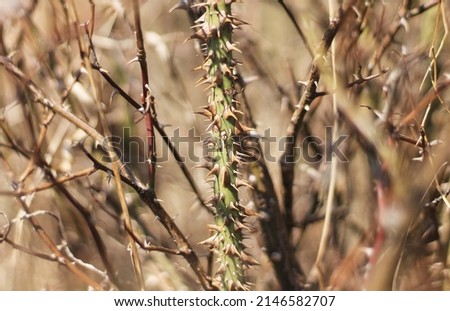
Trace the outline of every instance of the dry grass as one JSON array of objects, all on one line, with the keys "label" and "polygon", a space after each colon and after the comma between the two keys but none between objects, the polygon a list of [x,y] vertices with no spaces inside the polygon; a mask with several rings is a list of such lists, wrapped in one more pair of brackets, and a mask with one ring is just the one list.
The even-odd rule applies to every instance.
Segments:
[{"label": "dry grass", "polygon": [[[450,141],[448,1],[344,1],[340,12],[336,3],[329,23],[329,1],[246,1],[232,4],[233,14],[246,22],[233,36],[240,52],[233,52],[242,81],[238,81],[241,121],[261,135],[248,130],[254,149],[260,144],[265,160],[241,164],[238,169],[252,186],[239,190],[241,205],[246,206],[248,231],[244,241],[249,255],[260,264],[246,270],[246,279],[255,290],[295,289],[374,290],[450,290],[450,167]],[[184,41],[192,35],[191,22],[184,10],[169,11],[176,1],[138,1],[149,77],[148,84],[155,105],[149,111],[157,113],[156,125],[172,140],[181,137],[187,140],[175,146],[182,158],[191,183],[158,133],[155,142],[158,159],[154,191],[148,191],[148,146],[146,122],[133,104],[141,106],[146,90],[139,62],[128,63],[136,56],[137,47],[133,32],[136,27],[132,1],[62,1],[50,0],[21,8],[0,6],[0,84],[0,290],[65,290],[95,288],[166,290],[193,290],[215,288],[209,277],[219,265],[207,246],[197,244],[211,236],[208,226],[213,223],[212,184],[205,182],[204,159],[195,159],[188,154],[203,155],[206,147],[193,136],[205,138],[207,119],[195,113],[208,103],[208,94],[195,84],[203,73],[193,70],[203,62],[198,40]],[[330,157],[331,138],[348,136],[338,147],[344,157]],[[291,150],[302,151],[296,163],[282,163]],[[119,147],[121,163],[101,161]],[[98,138],[121,137],[112,150]],[[118,86],[114,86],[99,73],[99,64]],[[297,21],[303,40],[288,14]],[[117,94],[118,87],[130,99]]]}]

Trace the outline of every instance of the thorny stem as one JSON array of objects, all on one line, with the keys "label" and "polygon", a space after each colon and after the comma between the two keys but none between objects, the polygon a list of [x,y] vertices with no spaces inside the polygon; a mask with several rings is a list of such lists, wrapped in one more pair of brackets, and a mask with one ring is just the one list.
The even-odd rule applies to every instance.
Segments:
[{"label": "thorny stem", "polygon": [[152,114],[155,114],[154,105],[154,98],[151,93],[149,86],[149,80],[146,56],[140,18],[139,8],[139,4],[137,0],[133,0],[133,7],[135,30],[137,50],[137,54],[136,59],[139,63],[141,68],[142,90],[142,107],[146,124],[147,131],[148,153],[148,170],[149,186],[153,189],[155,185],[156,163],[156,152],[154,126],[152,118]]},{"label": "thorny stem", "polygon": [[[264,239],[266,252],[272,263],[279,283],[282,290],[297,290],[303,288],[303,282],[304,274],[300,267],[295,259],[295,253],[289,240],[284,221],[284,215],[281,211],[279,202],[270,173],[262,155],[262,149],[259,142],[256,148],[261,155],[257,161],[248,163],[248,172],[257,179],[252,184],[252,196],[259,212],[268,216],[259,218]],[[236,88],[242,90],[241,94],[245,123],[256,129],[256,124],[253,118],[250,107],[245,94],[246,83],[236,67],[237,75]],[[181,9],[186,10],[193,25],[200,16],[202,8],[192,7],[192,1],[186,1],[182,0],[170,10]],[[201,44],[206,43],[202,38],[198,38]],[[305,45],[309,47],[305,39]],[[213,268],[211,263],[208,267]],[[276,88],[282,90],[281,86]],[[297,23],[296,28],[299,28]]]},{"label": "thorny stem", "polygon": [[[202,268],[199,259],[187,240],[183,233],[176,225],[170,216],[160,204],[153,189],[148,188],[131,173],[127,170],[123,170],[120,175],[120,179],[134,189],[140,196],[142,200],[152,211],[174,240],[182,255],[196,274],[203,288],[209,290],[214,289]],[[16,66],[6,57],[0,56],[0,64],[13,76],[20,82],[21,82],[30,93],[33,99],[69,121],[100,143],[100,147],[107,152],[107,146],[104,145],[106,141],[105,137],[98,132],[87,123],[59,105],[44,96],[43,91]],[[90,156],[90,160],[94,163],[96,168],[104,171],[112,175],[113,171]],[[26,155],[26,151],[21,151]],[[84,149],[85,154],[89,154]]]},{"label": "thorny stem", "polygon": [[218,257],[219,266],[215,273],[215,280],[221,290],[239,290],[248,289],[244,274],[245,266],[253,262],[244,251],[243,236],[242,230],[246,228],[244,223],[245,212],[239,202],[238,188],[242,183],[237,176],[237,168],[240,161],[235,144],[237,135],[245,130],[235,115],[237,111],[236,93],[234,86],[236,79],[234,68],[236,64],[231,52],[237,49],[232,42],[232,30],[239,27],[240,22],[231,13],[231,1],[216,1],[208,0],[201,4],[206,10],[196,26],[200,29],[190,38],[197,38],[203,40],[206,46],[204,64],[200,67],[207,72],[200,81],[199,85],[207,84],[209,92],[209,105],[205,107],[202,113],[212,121],[209,127],[212,138],[210,145],[211,163],[207,163],[211,169],[207,176],[213,176],[213,184],[214,194],[211,202],[216,207],[215,224],[211,228],[214,232],[212,237],[201,243],[209,244]]}]

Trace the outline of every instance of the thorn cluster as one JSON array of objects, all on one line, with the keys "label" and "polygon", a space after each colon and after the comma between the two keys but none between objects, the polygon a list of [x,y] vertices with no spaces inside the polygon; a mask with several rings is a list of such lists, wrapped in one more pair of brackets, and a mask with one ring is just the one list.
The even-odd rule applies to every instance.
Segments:
[{"label": "thorn cluster", "polygon": [[209,94],[208,105],[203,107],[199,113],[207,118],[209,123],[207,130],[211,135],[208,145],[210,153],[210,162],[203,166],[209,169],[206,179],[212,179],[214,191],[210,204],[216,208],[215,225],[209,225],[213,235],[199,244],[208,244],[217,256],[218,266],[214,278],[215,285],[224,290],[244,290],[249,289],[249,284],[245,280],[244,271],[248,266],[258,264],[244,251],[243,232],[250,229],[245,225],[246,210],[239,202],[239,187],[249,185],[237,176],[237,168],[241,161],[241,156],[236,150],[236,137],[250,130],[239,121],[238,115],[243,113],[237,109],[239,103],[236,99],[237,92],[235,88],[236,75],[235,68],[237,64],[232,55],[233,51],[240,52],[232,40],[232,32],[245,23],[231,14],[231,3],[236,0],[207,0],[194,6],[204,10],[204,14],[196,21],[195,32],[189,39],[199,39],[202,43],[202,50],[204,54],[204,63],[196,69],[206,71],[196,85],[205,85]]}]

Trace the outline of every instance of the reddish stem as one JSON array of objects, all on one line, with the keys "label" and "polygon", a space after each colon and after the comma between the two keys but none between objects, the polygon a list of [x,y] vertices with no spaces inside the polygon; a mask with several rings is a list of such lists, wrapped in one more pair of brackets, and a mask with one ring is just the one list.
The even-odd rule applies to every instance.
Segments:
[{"label": "reddish stem", "polygon": [[139,63],[141,68],[142,94],[142,108],[144,111],[147,132],[148,154],[147,152],[148,160],[148,173],[149,187],[153,189],[155,184],[156,164],[156,157],[155,138],[154,127],[152,119],[152,110],[154,114],[153,106],[154,98],[151,94],[149,87],[149,83],[148,70],[146,60],[146,56],[139,12],[139,4],[137,0],[133,1],[134,9],[134,17],[135,29],[137,52],[136,59]]}]

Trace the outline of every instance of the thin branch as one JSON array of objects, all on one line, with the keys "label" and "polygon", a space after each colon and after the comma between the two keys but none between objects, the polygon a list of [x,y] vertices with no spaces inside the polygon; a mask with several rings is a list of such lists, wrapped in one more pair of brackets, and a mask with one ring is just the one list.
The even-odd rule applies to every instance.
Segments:
[{"label": "thin branch", "polygon": [[82,216],[86,223],[92,236],[98,252],[105,268],[108,276],[112,283],[120,289],[120,281],[117,277],[117,273],[110,262],[106,246],[99,232],[96,227],[95,220],[91,212],[86,208],[77,200],[70,193],[63,184],[56,182],[56,179],[48,169],[46,169],[46,173],[55,184],[56,187],[76,209]]},{"label": "thin branch", "polygon": [[[39,137],[37,141],[38,145],[34,150],[33,155],[29,157],[29,162],[26,169],[36,166],[36,165],[42,169],[51,181],[42,185],[31,189],[25,190],[20,187],[13,191],[6,192],[0,192],[0,194],[13,195],[19,198],[26,195],[35,193],[55,186],[75,207],[81,214],[86,222],[91,233],[101,258],[109,277],[116,286],[120,288],[119,282],[106,254],[106,248],[100,235],[96,227],[90,211],[84,208],[68,191],[63,185],[64,182],[78,178],[88,176],[98,170],[94,168],[90,168],[69,176],[58,179],[54,176],[50,169],[40,156],[40,147],[43,141],[47,128],[44,124],[41,129]],[[18,185],[22,185],[23,180],[19,179]]]},{"label": "thin branch", "polygon": [[446,197],[450,195],[450,189],[449,189],[444,193],[443,193],[439,196],[424,205],[426,207],[433,207],[437,205],[442,201],[444,201]]},{"label": "thin branch", "polygon": [[[160,124],[158,120],[152,116],[153,120],[153,125],[167,146],[177,162],[183,174],[187,180],[191,188],[197,197],[202,206],[212,215],[212,209],[206,204],[204,199],[202,198],[202,194],[195,181],[178,150],[172,142],[170,138],[167,134],[164,129]],[[126,92],[113,80],[107,71],[100,66],[98,61],[94,56],[94,61],[92,64],[93,69],[97,70],[103,77],[114,89],[121,96],[132,106],[141,113],[143,113],[141,105],[140,105]]]},{"label": "thin branch", "polygon": [[[58,263],[64,266],[77,277],[85,283],[97,290],[102,290],[103,288],[99,283],[94,280],[76,266],[72,264],[70,260],[66,255],[62,253],[58,247],[52,240],[48,234],[41,226],[38,221],[33,218],[35,217],[30,217],[26,219],[28,219],[37,233],[41,239],[43,241],[56,257]],[[27,214],[32,214],[28,206],[23,199],[18,200]]]},{"label": "thin branch", "polygon": [[286,217],[286,224],[289,231],[293,228],[293,214],[292,216],[293,198],[294,166],[296,158],[295,147],[299,130],[307,113],[310,109],[311,103],[316,97],[316,92],[320,78],[320,70],[323,66],[324,59],[339,29],[345,18],[352,10],[351,8],[353,1],[345,8],[339,6],[338,13],[330,22],[321,40],[311,67],[305,90],[291,118],[290,123],[287,129],[287,137],[290,138],[286,140],[285,150],[280,159],[280,164],[282,172],[282,177],[284,201]]},{"label": "thin branch", "polygon": [[[337,175],[338,162],[336,156],[332,156],[330,172],[330,178],[326,200],[325,211],[325,215],[323,227],[315,262],[315,266],[319,272],[320,287],[324,289],[324,285],[322,269],[322,262],[326,252],[330,237],[332,215],[334,210]],[[339,120],[339,116],[337,104],[337,95],[334,93],[332,99],[334,123],[333,121],[332,141],[336,141],[338,134]],[[336,45],[334,40],[331,45],[331,62],[332,70],[333,88],[337,88],[336,58],[335,60]],[[328,1],[330,16],[330,22],[332,19],[334,8],[331,0]]]},{"label": "thin branch", "polygon": [[306,37],[304,33],[297,22],[295,17],[292,12],[289,8],[284,2],[284,0],[278,0],[278,2],[282,7],[292,23],[304,44],[309,54],[313,59],[315,54],[314,54],[313,50],[308,42]]},{"label": "thin branch", "polygon": [[[205,273],[196,254],[190,245],[183,233],[178,227],[170,216],[162,206],[153,189],[144,187],[131,178],[126,173],[120,175],[122,181],[135,190],[139,195],[141,199],[151,210],[173,239],[181,254],[189,264],[196,274],[203,288],[209,290],[216,289],[211,285],[209,277]],[[98,161],[80,144],[79,147],[93,163],[95,168],[102,170],[108,174],[112,174],[112,170]]]},{"label": "thin branch", "polygon": [[[259,153],[258,159],[248,164],[248,172],[257,179],[252,184],[251,194],[259,212],[267,216],[259,218],[265,245],[266,253],[270,259],[275,271],[277,278],[282,290],[298,290],[303,288],[304,280],[304,274],[295,257],[295,252],[291,244],[277,195],[274,186],[272,177],[266,164],[260,141],[258,140],[256,147]],[[239,73],[237,82],[242,90],[241,94],[244,107],[246,107],[245,120],[252,128],[256,128],[256,124],[253,117],[245,92],[245,81]],[[274,255],[276,254],[281,254],[281,259]]]},{"label": "thin branch", "polygon": [[[367,76],[366,77],[362,76],[361,71],[362,68],[360,67],[358,72],[355,76],[355,80],[352,81],[345,86],[349,89],[357,85],[360,85],[375,79],[388,72],[388,68],[383,69],[380,73],[374,74]],[[336,91],[335,89],[330,91],[316,92],[315,95],[316,99],[318,97],[324,96],[335,93]]]},{"label": "thin branch", "polygon": [[425,109],[426,109],[431,102],[440,95],[440,93],[444,91],[450,84],[450,79],[447,80],[435,86],[436,87],[432,87],[420,101],[413,110],[404,117],[396,127],[397,131],[412,122],[417,116],[420,113]]},{"label": "thin branch", "polygon": [[42,183],[36,187],[11,191],[0,190],[0,195],[12,196],[16,196],[18,197],[31,194],[50,189],[59,184],[63,184],[70,181],[76,180],[76,179],[89,176],[95,173],[98,169],[91,167],[86,169],[79,171],[75,173],[71,173],[67,176],[59,178],[57,178],[53,181]]},{"label": "thin branch", "polygon": [[75,115],[50,99],[44,96],[43,91],[14,64],[9,58],[4,56],[0,56],[0,64],[13,76],[20,82],[25,86],[32,96],[33,100],[40,103],[45,107],[50,109],[54,112],[58,114],[72,123],[91,137],[96,140],[105,151],[108,149],[102,144],[106,144],[106,141],[104,137],[87,123],[79,118]]},{"label": "thin branch", "polygon": [[[84,45],[80,35],[77,36],[79,44],[80,56],[82,58],[88,74],[92,88],[100,123],[106,137],[111,137],[111,136],[104,112],[101,106],[99,94],[93,75],[90,59],[88,55],[93,51],[89,48],[92,46],[91,35],[93,31],[89,32],[88,25],[84,25],[85,33],[89,42],[88,48]],[[112,163],[113,176],[116,184],[117,192],[123,217],[126,224],[131,227],[132,225],[127,204],[125,198],[125,194],[123,190],[120,175],[120,171],[122,166],[121,159],[115,159]],[[131,257],[134,273],[138,286],[139,290],[145,290],[145,285],[142,268],[137,248],[133,242],[131,237],[127,235],[128,240],[130,241]],[[114,158],[115,152],[110,146],[110,142],[107,138],[107,152],[110,158]],[[91,0],[91,21],[95,20],[95,3]],[[78,22],[78,18],[75,13],[77,24]]]},{"label": "thin branch", "polygon": [[376,65],[377,65],[387,49],[393,41],[397,33],[401,28],[405,24],[409,18],[417,16],[421,14],[435,6],[441,1],[439,0],[432,0],[425,4],[420,5],[414,9],[408,10],[408,8],[411,2],[410,0],[404,1],[395,20],[391,25],[388,31],[382,39],[369,62],[367,67],[369,76],[371,74]]},{"label": "thin branch", "polygon": [[180,250],[176,250],[163,247],[159,246],[151,245],[147,242],[145,242],[141,241],[137,235],[136,235],[132,229],[125,225],[125,228],[129,234],[133,237],[134,241],[143,249],[147,251],[158,251],[164,253],[175,255],[181,255],[181,254]]},{"label": "thin branch", "polygon": [[149,80],[145,49],[140,17],[140,9],[138,0],[133,0],[133,4],[134,24],[136,40],[137,53],[136,58],[140,65],[141,71],[142,93],[142,107],[146,124],[147,132],[148,152],[147,156],[148,160],[148,172],[149,184],[152,189],[155,185],[156,163],[156,151],[154,129],[152,114],[156,119],[156,113],[154,105],[154,98],[151,93],[149,86]]},{"label": "thin branch", "polygon": [[15,249],[32,256],[53,262],[58,262],[58,258],[53,254],[50,255],[48,254],[37,252],[33,250],[16,243],[7,237],[5,237],[3,241],[9,244],[9,245]]}]

